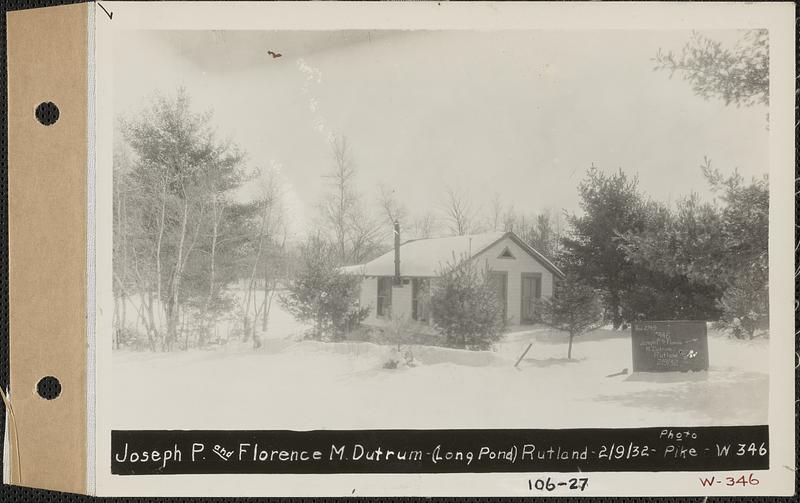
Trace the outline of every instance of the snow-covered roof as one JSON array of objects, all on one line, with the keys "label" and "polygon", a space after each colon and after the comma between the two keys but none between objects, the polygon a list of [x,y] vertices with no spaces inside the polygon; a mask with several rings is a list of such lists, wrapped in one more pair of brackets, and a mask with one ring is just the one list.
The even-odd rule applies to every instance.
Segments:
[{"label": "snow-covered roof", "polygon": [[[400,248],[401,274],[405,277],[435,277],[439,275],[443,267],[456,261],[474,257],[504,238],[509,237],[554,273],[561,276],[561,271],[541,254],[526,244],[511,232],[493,232],[489,233],[413,240],[403,243]],[[383,255],[365,264],[345,267],[341,269],[343,273],[370,276],[394,276],[394,250],[390,250]]]},{"label": "snow-covered roof", "polygon": [[343,266],[338,270],[345,274],[360,275],[364,275],[364,264],[357,265]]}]

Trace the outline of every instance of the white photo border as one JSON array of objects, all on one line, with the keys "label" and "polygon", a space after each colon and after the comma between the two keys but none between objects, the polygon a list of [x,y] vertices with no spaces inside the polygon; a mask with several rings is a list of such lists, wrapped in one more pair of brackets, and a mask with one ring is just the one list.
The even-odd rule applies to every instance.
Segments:
[{"label": "white photo border", "polygon": [[504,3],[482,2],[471,3],[425,2],[402,3],[180,2],[104,2],[103,11],[113,12],[113,19],[94,4],[96,33],[94,46],[96,151],[95,166],[96,284],[95,364],[96,400],[94,474],[96,495],[107,496],[532,496],[527,479],[549,474],[504,473],[470,474],[200,475],[142,476],[111,476],[110,413],[112,382],[110,337],[103,336],[110,331],[113,308],[111,272],[112,222],[111,173],[113,119],[112,73],[114,64],[113,53],[114,34],[122,30],[337,30],[341,29],[584,30],[658,30],[768,28],[770,39],[770,201],[769,255],[771,332],[769,397],[770,469],[757,472],[761,484],[745,488],[721,486],[702,488],[696,472],[671,472],[647,473],[615,472],[589,473],[590,483],[583,496],[726,496],[793,495],[795,480],[794,402],[795,398],[794,365],[794,235],[794,3],[650,3],[644,2]]}]

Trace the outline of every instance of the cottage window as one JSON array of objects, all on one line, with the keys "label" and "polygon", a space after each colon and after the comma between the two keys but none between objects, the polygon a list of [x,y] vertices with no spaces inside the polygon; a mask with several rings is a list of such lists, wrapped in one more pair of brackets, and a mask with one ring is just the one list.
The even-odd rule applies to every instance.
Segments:
[{"label": "cottage window", "polygon": [[426,278],[414,278],[412,284],[412,318],[417,321],[427,322],[429,320],[430,304],[430,280]]},{"label": "cottage window", "polygon": [[379,277],[377,280],[377,316],[389,318],[391,317],[392,294],[392,277]]}]

